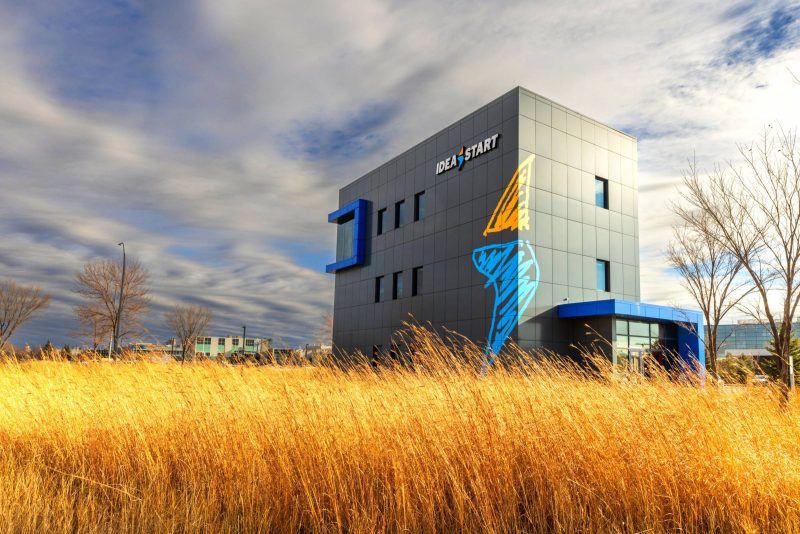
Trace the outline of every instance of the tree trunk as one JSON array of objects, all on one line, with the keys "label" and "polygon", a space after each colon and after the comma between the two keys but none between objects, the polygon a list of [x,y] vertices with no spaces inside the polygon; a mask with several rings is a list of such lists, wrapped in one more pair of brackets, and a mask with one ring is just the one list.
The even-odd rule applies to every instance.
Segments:
[{"label": "tree trunk", "polygon": [[781,396],[781,406],[788,407],[791,392],[789,385],[789,370],[788,366],[789,356],[789,342],[790,336],[785,335],[781,326],[781,331],[778,336],[780,342],[776,344],[778,361],[779,377],[779,384]]}]

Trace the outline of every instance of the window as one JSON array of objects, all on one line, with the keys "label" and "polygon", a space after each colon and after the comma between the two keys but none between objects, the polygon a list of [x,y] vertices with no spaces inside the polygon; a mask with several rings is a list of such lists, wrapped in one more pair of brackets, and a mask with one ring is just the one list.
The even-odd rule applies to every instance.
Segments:
[{"label": "window", "polygon": [[378,210],[377,223],[377,235],[383,234],[386,228],[386,208]]},{"label": "window", "polygon": [[384,276],[380,276],[375,279],[375,297],[374,302],[382,302],[384,295]]},{"label": "window", "polygon": [[423,267],[419,266],[414,268],[412,272],[412,296],[416,296],[420,294],[422,289],[423,271]]},{"label": "window", "polygon": [[398,228],[404,224],[405,224],[405,201],[401,200],[395,204],[395,223],[394,227]]},{"label": "window", "polygon": [[354,252],[355,224],[355,217],[353,212],[338,219],[337,230],[336,262],[338,262],[349,258],[353,256]]},{"label": "window", "polygon": [[596,206],[601,208],[608,209],[608,180],[595,176],[595,202]]},{"label": "window", "polygon": [[597,289],[601,291],[610,291],[610,271],[609,262],[605,260],[596,259]]},{"label": "window", "polygon": [[255,344],[255,340],[253,339],[249,339],[245,340],[245,346],[249,347],[253,347]]},{"label": "window", "polygon": [[[648,323],[639,321],[630,321],[629,333],[633,336],[645,337],[649,337],[651,335],[650,326]],[[658,337],[657,335],[654,337]]]},{"label": "window", "polygon": [[624,319],[616,319],[616,344],[618,351],[618,357],[627,360],[630,349],[639,350],[646,350],[660,346],[672,350],[677,349],[677,332],[674,324],[670,324],[639,321]]},{"label": "window", "polygon": [[616,322],[616,326],[617,334],[628,334],[628,320],[622,319],[617,319]]},{"label": "window", "polygon": [[395,300],[403,296],[403,272],[394,272],[393,277],[392,297],[394,301]]},{"label": "window", "polygon": [[414,198],[414,221],[419,221],[425,217],[425,192],[423,191],[416,194]]},{"label": "window", "polygon": [[326,273],[334,273],[358,265],[363,265],[366,261],[366,237],[369,202],[364,199],[356,199],[328,215],[328,222],[337,224],[336,262],[325,265]]},{"label": "window", "polygon": [[237,338],[233,338],[232,341],[232,346],[237,347],[235,346],[239,346],[239,339]]}]

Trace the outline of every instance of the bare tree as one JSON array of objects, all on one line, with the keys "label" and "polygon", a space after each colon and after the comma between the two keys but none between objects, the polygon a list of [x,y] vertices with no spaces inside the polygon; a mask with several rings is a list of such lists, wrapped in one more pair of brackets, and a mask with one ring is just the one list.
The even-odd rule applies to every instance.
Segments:
[{"label": "bare tree", "polygon": [[75,307],[75,313],[81,326],[73,335],[87,339],[91,342],[92,350],[97,350],[100,344],[105,340],[109,339],[112,332],[109,329],[109,323],[103,320],[102,315],[94,304],[84,304]]},{"label": "bare tree", "polygon": [[171,328],[175,335],[181,342],[182,362],[186,360],[187,351],[192,347],[191,354],[194,355],[194,346],[196,342],[196,338],[207,329],[212,320],[212,312],[210,308],[200,305],[182,305],[178,304],[164,314],[167,325]]},{"label": "bare tree", "polygon": [[39,287],[31,287],[21,286],[10,280],[0,282],[0,349],[2,349],[17,329],[30,319],[38,312],[48,305],[50,297],[41,293]]},{"label": "bare tree", "polygon": [[[742,263],[730,253],[712,236],[703,231],[708,225],[701,213],[697,220],[699,226],[687,223],[675,226],[673,230],[673,239],[667,247],[667,262],[678,272],[682,279],[682,284],[693,298],[703,314],[706,327],[704,341],[709,367],[715,379],[719,377],[717,365],[719,347],[722,340],[718,340],[718,328],[723,318],[751,292],[747,277],[742,275]],[[696,167],[691,163],[687,175],[696,176]],[[672,210],[681,210],[676,205]],[[703,331],[695,334],[703,336]]]},{"label": "bare tree", "polygon": [[753,304],[743,300],[738,307],[759,321],[766,323],[771,333],[779,362],[780,376],[786,399],[789,394],[789,360],[793,321],[800,303],[800,161],[795,132],[781,130],[774,133],[768,127],[756,144],[738,146],[744,162],[743,170],[730,164],[725,168],[719,167],[703,179],[695,173],[684,177],[687,204],[675,210],[685,223],[708,236],[739,261],[749,277],[754,293],[758,297]]},{"label": "bare tree", "polygon": [[75,308],[76,314],[84,327],[97,335],[109,335],[116,330],[119,321],[119,339],[115,343],[120,347],[122,338],[142,332],[142,318],[148,312],[150,303],[148,282],[149,278],[147,271],[137,259],[127,260],[125,285],[122,289],[123,311],[121,317],[117,306],[121,283],[121,262],[102,260],[85,264],[82,269],[76,276],[76,292],[84,298],[84,302]]}]

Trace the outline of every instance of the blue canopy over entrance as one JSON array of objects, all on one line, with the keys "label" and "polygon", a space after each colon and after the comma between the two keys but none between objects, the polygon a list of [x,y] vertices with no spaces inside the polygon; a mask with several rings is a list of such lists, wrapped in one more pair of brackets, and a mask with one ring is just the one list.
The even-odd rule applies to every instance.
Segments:
[{"label": "blue canopy over entrance", "polygon": [[677,330],[677,338],[678,352],[682,361],[691,369],[695,370],[704,375],[705,361],[703,338],[704,327],[702,314],[697,311],[658,305],[634,302],[617,299],[562,304],[558,306],[558,317],[562,319],[572,319],[606,317],[613,323],[615,318],[622,318],[655,322],[675,325]]}]

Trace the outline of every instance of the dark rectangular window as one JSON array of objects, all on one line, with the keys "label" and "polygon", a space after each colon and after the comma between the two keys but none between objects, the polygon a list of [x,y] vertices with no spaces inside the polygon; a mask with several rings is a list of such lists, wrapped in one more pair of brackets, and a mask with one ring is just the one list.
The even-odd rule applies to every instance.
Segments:
[{"label": "dark rectangular window", "polygon": [[377,211],[377,235],[383,234],[386,229],[386,208],[384,208]]},{"label": "dark rectangular window", "polygon": [[423,277],[423,267],[419,266],[414,268],[412,272],[412,296],[416,296],[420,294],[422,289]]},{"label": "dark rectangular window", "polygon": [[395,203],[395,223],[394,227],[398,228],[404,224],[405,224],[405,203],[402,199],[401,201]]},{"label": "dark rectangular window", "polygon": [[605,260],[596,259],[597,289],[601,291],[610,291],[610,269],[609,262]]},{"label": "dark rectangular window", "polygon": [[608,180],[595,176],[595,200],[596,206],[601,208],[608,209]]},{"label": "dark rectangular window", "polygon": [[380,276],[375,278],[375,302],[382,302],[384,295],[384,276]]},{"label": "dark rectangular window", "polygon": [[403,272],[394,272],[393,277],[392,298],[396,300],[397,299],[403,296]]},{"label": "dark rectangular window", "polygon": [[414,221],[419,221],[425,217],[425,192],[423,191],[416,194],[414,198]]}]

